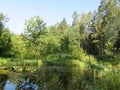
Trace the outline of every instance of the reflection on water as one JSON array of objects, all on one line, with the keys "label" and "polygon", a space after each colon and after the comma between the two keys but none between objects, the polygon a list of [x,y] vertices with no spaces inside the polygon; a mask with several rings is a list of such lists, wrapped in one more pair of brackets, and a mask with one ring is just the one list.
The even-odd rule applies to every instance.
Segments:
[{"label": "reflection on water", "polygon": [[[119,78],[120,74],[120,73],[112,74],[110,72],[110,76],[108,73],[107,75],[99,73],[100,72],[90,69],[82,70],[81,68],[75,67],[66,68],[52,67],[40,67],[42,68],[38,68],[36,71],[26,72],[28,71],[21,72],[17,72],[13,71],[6,75],[7,74],[0,74],[0,90],[120,90],[119,87],[120,85],[118,81],[120,80]],[[102,75],[104,76],[99,76]],[[117,83],[114,83],[115,82]]]},{"label": "reflection on water", "polygon": [[16,85],[12,83],[11,84],[9,80],[8,80],[5,85],[4,90],[15,90]]},{"label": "reflection on water", "polygon": [[[71,68],[47,67],[40,67],[42,68],[38,68],[36,71],[30,72],[18,72],[20,73],[13,71],[15,72],[11,72],[7,75],[3,74],[0,74],[0,90],[111,90],[109,88],[109,85],[107,85],[107,81],[101,78],[101,79],[96,75],[99,73],[96,73],[91,70],[84,71],[79,68]],[[106,88],[104,89],[103,88],[104,85],[106,85],[107,89]],[[116,89],[114,90],[118,90],[120,89]],[[108,77],[107,75],[106,78]],[[112,80],[111,82],[113,82]]]},{"label": "reflection on water", "polygon": [[5,84],[6,86],[7,79],[7,75],[1,74],[0,77],[0,90],[4,90]]},{"label": "reflection on water", "polygon": [[2,74],[4,75],[0,75],[0,90],[66,90],[68,85],[69,80],[71,75],[71,72],[63,72],[64,70],[61,72],[60,70],[53,68],[55,69],[38,69],[37,71],[33,72],[24,72],[22,73],[12,72],[8,75]]}]

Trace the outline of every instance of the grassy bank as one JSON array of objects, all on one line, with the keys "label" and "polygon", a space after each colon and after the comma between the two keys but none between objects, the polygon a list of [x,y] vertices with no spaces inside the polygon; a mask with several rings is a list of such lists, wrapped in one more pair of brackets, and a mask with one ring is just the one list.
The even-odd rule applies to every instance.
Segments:
[{"label": "grassy bank", "polygon": [[120,58],[119,54],[116,58],[113,59],[115,60],[110,60],[112,58],[106,58],[109,59],[109,60],[97,60],[94,56],[90,55],[83,55],[81,59],[80,60],[74,59],[58,60],[60,59],[56,60],[46,60],[30,59],[32,60],[28,59],[12,58],[1,58],[0,56],[0,70],[15,70],[19,69],[23,68],[21,69],[34,68],[39,68],[43,66],[53,66],[60,67],[58,66],[63,67],[67,67],[71,69],[72,68],[79,68],[79,70],[87,71],[85,70],[89,69],[103,72],[110,72],[113,70],[111,69],[120,70],[120,63],[118,62]]}]

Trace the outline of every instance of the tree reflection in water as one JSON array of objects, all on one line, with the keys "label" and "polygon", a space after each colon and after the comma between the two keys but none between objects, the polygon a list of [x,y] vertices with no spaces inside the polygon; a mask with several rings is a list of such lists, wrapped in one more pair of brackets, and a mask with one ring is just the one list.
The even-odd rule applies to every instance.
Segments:
[{"label": "tree reflection in water", "polygon": [[[14,90],[66,90],[70,89],[68,90],[72,90],[74,89],[70,87],[73,87],[71,86],[73,83],[69,81],[73,81],[71,80],[72,76],[72,72],[62,71],[62,72],[59,70],[54,69],[44,70],[38,69],[37,71],[33,72],[27,72],[19,73],[13,72],[8,75],[9,77],[9,82],[13,84],[15,84],[15,88],[17,88]],[[0,87],[3,87],[4,89],[5,83]],[[8,80],[6,79],[2,81],[6,82]],[[0,80],[0,83],[2,83],[1,81],[3,80]],[[3,79],[2,76],[1,78]],[[1,90],[3,90],[2,88]]]},{"label": "tree reflection in water", "polygon": [[15,72],[10,74],[9,77],[9,81],[12,83],[16,84],[16,90],[66,90],[68,85],[68,80],[70,76],[70,72],[61,72],[55,69],[51,69],[53,70],[38,70],[34,72],[30,73],[31,72],[27,73],[29,72],[19,73],[15,73]]},{"label": "tree reflection in water", "polygon": [[[2,76],[0,73],[0,90],[106,90],[106,88],[104,89],[103,89],[105,84],[108,89],[107,90],[110,90],[109,86],[109,83],[107,86],[106,81],[107,83],[106,79],[104,77],[108,78],[107,80],[110,80],[111,77],[108,77],[108,75],[103,77],[99,77],[96,75],[95,77],[95,72],[88,68],[88,70],[84,71],[84,72],[78,68],[76,67],[72,67],[74,68],[69,68],[69,71],[65,69],[66,70],[59,70],[55,68],[49,69],[37,69],[36,71],[32,72],[10,72],[9,75],[2,74]],[[113,85],[114,80],[111,79],[110,83],[112,83]],[[10,87],[11,88],[13,89],[8,89],[5,87]],[[115,88],[115,90],[118,90],[116,87]],[[118,79],[119,77],[119,72],[118,74]],[[113,90],[112,88],[111,90]]]},{"label": "tree reflection in water", "polygon": [[7,81],[8,75],[4,74],[0,74],[0,90],[4,90],[5,85]]}]

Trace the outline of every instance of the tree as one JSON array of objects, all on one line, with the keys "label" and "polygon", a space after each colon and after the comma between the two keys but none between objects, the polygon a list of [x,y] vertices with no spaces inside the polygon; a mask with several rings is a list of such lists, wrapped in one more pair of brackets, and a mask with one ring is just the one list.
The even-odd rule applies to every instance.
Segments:
[{"label": "tree", "polygon": [[73,18],[72,26],[75,30],[79,30],[79,24],[80,20],[79,22],[80,17],[78,16],[80,16],[75,10],[72,16]]},{"label": "tree", "polygon": [[71,35],[70,35],[73,40],[76,45],[77,43],[77,46],[79,50],[82,48],[84,50],[86,46],[86,39],[88,35],[88,29],[89,23],[92,18],[92,13],[90,12],[88,13],[82,12],[79,16],[76,11],[73,13],[73,21],[72,26]]},{"label": "tree", "polygon": [[25,25],[25,29],[24,38],[26,42],[26,47],[28,48],[29,46],[29,49],[27,53],[31,54],[29,55],[27,56],[30,56],[33,58],[37,58],[40,57],[40,49],[42,46],[42,42],[43,44],[44,40],[42,40],[42,38],[46,32],[46,25],[43,21],[39,16],[35,16],[37,17],[32,17],[31,19],[26,21]]},{"label": "tree", "polygon": [[70,34],[72,35],[70,35],[72,40],[72,37],[75,45],[77,44],[78,50],[80,49],[80,32],[79,34],[80,28],[80,18],[77,12],[75,10],[72,16],[73,17],[72,28],[72,29]]},{"label": "tree", "polygon": [[[95,49],[96,50],[91,53],[96,54],[102,56],[104,55],[107,48],[106,49],[106,45],[109,45],[105,43],[111,43],[111,44],[115,42],[116,36],[116,31],[114,25],[116,24],[114,23],[116,19],[115,18],[117,15],[117,4],[116,0],[101,0],[101,4],[98,8],[98,12],[95,15],[92,21],[92,30],[89,36],[89,37],[91,41],[91,46],[92,44]],[[111,37],[111,31],[113,35]],[[91,49],[92,51],[92,48]]]},{"label": "tree", "polygon": [[62,36],[67,33],[69,32],[69,25],[67,23],[65,17],[60,23],[58,26],[58,31],[60,36]]},{"label": "tree", "polygon": [[91,20],[93,16],[94,15],[90,12],[88,13],[82,12],[80,16],[81,16],[80,19],[79,27],[80,41],[80,47],[85,51],[87,48],[87,39],[89,34],[89,30],[88,29],[90,28],[88,28],[90,24]]},{"label": "tree", "polygon": [[64,36],[63,38],[61,38],[60,42],[60,46],[61,58],[62,59],[66,58],[66,55],[67,57],[69,53],[70,55],[70,40],[68,35]]},{"label": "tree", "polygon": [[115,19],[115,25],[114,26],[117,31],[117,36],[116,40],[114,44],[114,47],[116,52],[120,52],[120,2],[119,4],[120,1],[118,0],[118,5],[117,12],[117,16],[115,17],[116,21]]},{"label": "tree", "polygon": [[0,31],[3,29],[4,25],[4,23],[3,23],[5,19],[5,15],[4,17],[3,13],[0,13]]},{"label": "tree", "polygon": [[44,45],[45,47],[43,48],[45,48],[43,52],[44,54],[45,52],[46,56],[48,56],[52,54],[55,55],[55,54],[59,54],[60,52],[60,47],[59,49],[60,45],[60,38],[62,37],[59,37],[58,26],[58,24],[51,26],[48,28],[49,32],[47,34],[45,38],[46,40],[46,44]]},{"label": "tree", "polygon": [[11,43],[11,34],[8,28],[6,28],[4,24],[6,22],[6,18],[1,12],[0,15],[0,56],[1,56],[5,57],[10,56],[10,52],[12,44]]},{"label": "tree", "polygon": [[12,34],[11,41],[12,39],[12,42],[11,53],[13,57],[22,58],[26,57],[25,56],[25,54],[27,50],[25,47],[25,43],[22,35]]}]

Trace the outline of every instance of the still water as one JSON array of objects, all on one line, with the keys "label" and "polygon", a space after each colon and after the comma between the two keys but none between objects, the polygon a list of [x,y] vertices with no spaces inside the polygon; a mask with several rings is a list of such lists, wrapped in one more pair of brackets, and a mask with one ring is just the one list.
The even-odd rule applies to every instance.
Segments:
[{"label": "still water", "polygon": [[[48,68],[40,68],[34,71],[27,72],[29,71],[19,72],[11,71],[10,73],[6,74],[0,74],[0,90],[105,90],[101,88],[103,88],[104,84],[102,86],[103,80],[101,83],[101,80],[92,76],[94,76],[94,72],[93,74],[92,70],[88,70],[83,72],[83,70],[76,68],[60,68],[56,67],[52,68],[50,67],[46,67]],[[110,90],[110,89],[104,89],[106,90]],[[118,90],[119,89],[114,89],[116,90]],[[112,88],[111,90],[114,90]]]},{"label": "still water", "polygon": [[[70,86],[72,85],[71,79],[74,78],[71,76],[73,76],[71,71],[67,70],[63,70],[55,69],[51,68],[53,69],[45,69],[39,70],[39,69],[33,72],[21,72],[23,73],[17,72],[11,72],[8,74],[0,74],[0,90],[71,90],[67,87],[69,87],[73,90],[74,86]],[[75,81],[76,82],[75,80],[73,83],[73,85]],[[79,88],[78,86],[77,88]]]},{"label": "still water", "polygon": [[120,78],[120,74],[119,73],[113,74],[112,73],[105,75],[104,73],[103,76],[98,76],[102,74],[101,73],[98,75],[99,72],[88,68],[89,69],[83,70],[80,68],[75,67],[63,68],[53,67],[55,68],[48,67],[46,68],[37,68],[36,70],[32,71],[23,71],[25,72],[12,71],[7,74],[0,74],[0,90],[120,90],[120,84],[119,82]]}]

